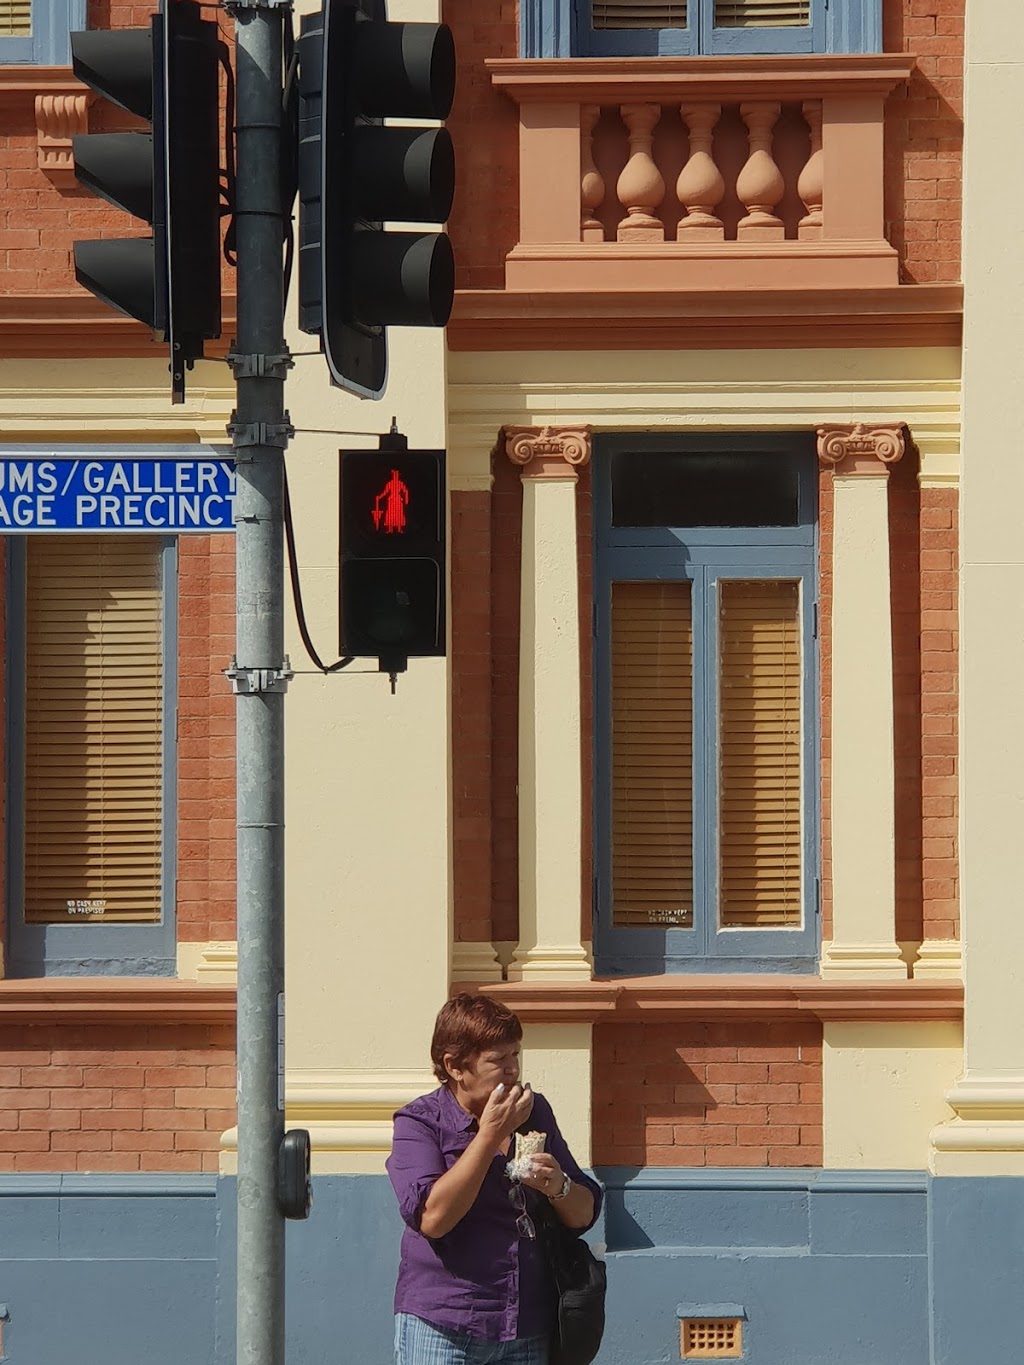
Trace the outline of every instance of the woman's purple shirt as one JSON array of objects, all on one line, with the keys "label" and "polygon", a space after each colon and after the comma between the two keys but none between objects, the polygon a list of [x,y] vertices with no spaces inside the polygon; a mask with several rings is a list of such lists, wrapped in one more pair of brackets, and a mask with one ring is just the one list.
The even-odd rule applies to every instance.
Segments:
[{"label": "woman's purple shirt", "polygon": [[[510,1183],[505,1173],[506,1157],[495,1154],[473,1206],[454,1228],[438,1239],[429,1239],[418,1230],[426,1198],[437,1179],[454,1164],[478,1131],[476,1119],[464,1111],[445,1086],[412,1102],[395,1114],[393,1149],[386,1166],[405,1223],[394,1311],[412,1314],[440,1328],[465,1332],[478,1339],[502,1342],[547,1331],[546,1284],[540,1244],[520,1236],[516,1228],[517,1211],[509,1201]],[[594,1219],[599,1215],[602,1195],[598,1184],[582,1172],[562,1138],[549,1103],[536,1093],[529,1128],[547,1134],[545,1148],[574,1182],[586,1186],[594,1194]]]}]

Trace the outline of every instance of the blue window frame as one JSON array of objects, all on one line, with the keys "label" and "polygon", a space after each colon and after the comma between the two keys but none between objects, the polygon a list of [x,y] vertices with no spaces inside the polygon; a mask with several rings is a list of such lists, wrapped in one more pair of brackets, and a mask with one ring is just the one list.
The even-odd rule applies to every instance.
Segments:
[{"label": "blue window frame", "polygon": [[[175,887],[176,833],[176,671],[166,663],[177,658],[177,547],[173,538],[157,542],[144,583],[151,603],[158,589],[157,624],[162,661],[158,686],[156,732],[142,738],[147,750],[146,772],[156,766],[161,788],[151,815],[130,815],[131,828],[125,833],[123,797],[118,810],[117,790],[102,815],[102,832],[85,836],[71,863],[85,880],[97,858],[103,859],[103,877],[116,893],[126,879],[134,886],[138,879],[135,837],[158,842],[158,867],[150,873],[157,915],[126,914],[122,920],[103,919],[104,906],[89,918],[85,907],[98,903],[68,899],[66,919],[47,908],[40,915],[26,915],[29,780],[26,768],[28,676],[48,668],[46,637],[28,627],[29,537],[7,537],[7,597],[6,702],[8,975],[21,977],[99,975],[174,975],[176,970]],[[59,663],[70,659],[46,706],[68,708],[51,728],[59,738],[39,741],[40,762],[64,764],[66,753],[73,753],[64,789],[53,780],[39,784],[33,799],[41,806],[33,841],[39,844],[65,820],[70,831],[96,820],[100,801],[92,787],[90,749],[88,711],[97,685],[87,663],[75,674],[75,633],[94,650],[103,632],[94,615],[76,607],[60,621],[60,639],[49,646]],[[50,536],[47,540],[87,542],[90,548],[104,541],[112,548],[111,580],[118,579],[126,629],[132,630],[138,561],[119,562],[117,552],[138,539],[132,535]],[[107,790],[138,782],[134,747],[126,759],[123,749],[113,758]],[[149,714],[154,702],[125,701],[102,743],[115,747],[126,724],[134,727],[133,708],[142,705]],[[116,659],[102,686],[120,688],[126,675],[132,698],[142,695],[132,663],[126,667]],[[69,882],[65,890],[44,867],[35,876],[55,901],[87,894]],[[52,579],[47,591],[52,602],[60,601],[60,581]],[[160,829],[145,828],[145,820],[158,822]],[[30,648],[40,651],[37,658],[29,659]],[[69,734],[66,750],[61,731]]]},{"label": "blue window frame", "polygon": [[[819,757],[817,661],[817,479],[812,437],[798,434],[598,435],[594,441],[595,959],[599,974],[752,971],[799,972],[816,969],[819,931]],[[761,599],[772,604],[769,636],[789,640],[784,665],[749,663],[761,625],[743,626],[742,617]],[[775,754],[781,733],[785,778],[749,777],[748,752]],[[772,701],[767,719],[759,712],[774,682],[761,683],[764,668],[784,667],[787,695],[783,714]],[[703,508],[697,526],[658,525],[695,506]],[[788,784],[784,797],[768,792],[773,813],[764,817],[765,782]],[[786,803],[780,834],[773,823],[780,799]],[[675,707],[666,728],[661,706]],[[621,611],[632,597],[641,605]]]},{"label": "blue window frame", "polygon": [[689,0],[685,6],[678,0],[664,6],[666,13],[685,14],[685,21],[665,27],[628,28],[619,25],[627,22],[628,4],[616,5],[614,0],[523,0],[521,7],[521,50],[524,57],[709,55],[831,52],[840,53],[881,51],[881,0],[807,0],[807,23],[782,26],[733,26],[715,22],[722,16],[722,0]]},{"label": "blue window frame", "polygon": [[31,0],[31,32],[25,35],[13,36],[0,36],[0,65],[28,64],[56,66],[69,66],[71,61],[70,33],[86,29],[86,0]]}]

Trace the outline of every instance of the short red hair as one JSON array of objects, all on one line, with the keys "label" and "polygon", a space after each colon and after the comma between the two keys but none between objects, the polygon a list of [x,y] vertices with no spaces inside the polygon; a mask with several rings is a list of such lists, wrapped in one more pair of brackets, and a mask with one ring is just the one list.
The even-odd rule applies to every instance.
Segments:
[{"label": "short red hair", "polygon": [[450,1080],[443,1058],[450,1055],[456,1068],[464,1068],[475,1055],[486,1049],[521,1040],[523,1032],[519,1017],[504,1005],[486,996],[463,993],[453,997],[442,1007],[436,1019],[431,1045],[431,1058],[435,1075],[443,1085]]}]

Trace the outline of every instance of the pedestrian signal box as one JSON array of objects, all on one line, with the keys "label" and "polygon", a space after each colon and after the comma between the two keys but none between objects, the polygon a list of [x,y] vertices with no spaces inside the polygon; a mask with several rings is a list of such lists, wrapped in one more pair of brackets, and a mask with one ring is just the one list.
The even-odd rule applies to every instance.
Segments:
[{"label": "pedestrian signal box", "polygon": [[380,450],[341,450],[340,557],[340,652],[351,657],[376,657],[383,672],[404,671],[408,658],[445,655],[445,542],[446,508],[445,454],[444,450],[408,450],[405,438],[395,432],[381,438]]}]

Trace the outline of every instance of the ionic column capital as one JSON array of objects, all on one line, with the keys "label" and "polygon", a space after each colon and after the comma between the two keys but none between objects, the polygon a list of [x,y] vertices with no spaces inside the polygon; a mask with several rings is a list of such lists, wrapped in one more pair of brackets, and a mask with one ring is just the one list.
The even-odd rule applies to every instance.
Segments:
[{"label": "ionic column capital", "polygon": [[569,428],[504,426],[501,432],[505,452],[510,461],[520,468],[522,478],[543,478],[576,481],[576,470],[589,462],[591,454],[591,434],[589,426]]},{"label": "ionic column capital", "polygon": [[858,423],[824,426],[817,429],[817,451],[820,464],[844,475],[855,474],[881,476],[887,475],[888,467],[902,459],[907,447],[907,430],[905,426],[873,426]]}]

